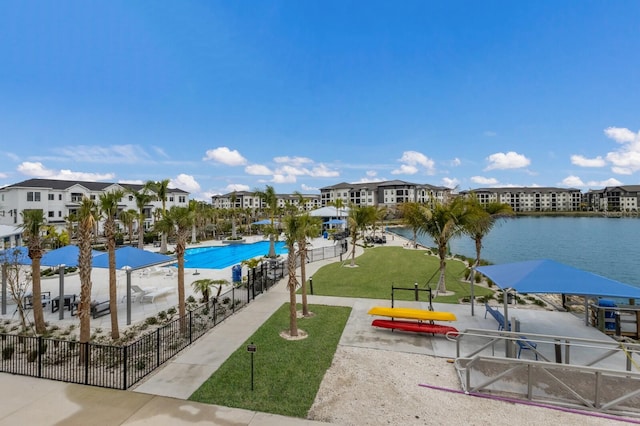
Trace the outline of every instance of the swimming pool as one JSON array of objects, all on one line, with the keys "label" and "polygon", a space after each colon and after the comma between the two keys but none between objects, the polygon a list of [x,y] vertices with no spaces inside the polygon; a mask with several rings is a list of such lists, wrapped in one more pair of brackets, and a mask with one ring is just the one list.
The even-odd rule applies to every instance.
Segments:
[{"label": "swimming pool", "polygon": [[[194,248],[187,249],[185,253],[185,267],[190,268],[213,269],[221,269],[238,264],[254,257],[267,255],[269,250],[269,241],[266,241],[249,244],[235,244],[222,246]],[[285,254],[288,252],[284,242],[275,242],[276,254]]]}]

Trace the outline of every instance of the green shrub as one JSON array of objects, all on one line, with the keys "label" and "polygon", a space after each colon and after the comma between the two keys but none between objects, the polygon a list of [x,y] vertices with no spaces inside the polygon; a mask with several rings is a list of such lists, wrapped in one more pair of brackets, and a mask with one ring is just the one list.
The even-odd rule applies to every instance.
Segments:
[{"label": "green shrub", "polygon": [[145,324],[148,325],[154,325],[158,324],[158,319],[155,317],[149,317],[145,320]]}]

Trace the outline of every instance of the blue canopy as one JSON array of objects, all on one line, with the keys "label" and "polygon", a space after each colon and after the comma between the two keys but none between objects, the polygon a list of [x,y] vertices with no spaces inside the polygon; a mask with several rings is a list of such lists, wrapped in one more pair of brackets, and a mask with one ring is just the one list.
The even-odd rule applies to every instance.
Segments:
[{"label": "blue canopy", "polygon": [[[116,259],[116,268],[120,269],[126,266],[130,267],[132,269],[137,269],[168,262],[174,260],[172,257],[157,253],[139,249],[138,248],[126,246],[118,249],[115,251]],[[94,258],[93,262],[93,266],[99,268],[108,268],[108,253],[104,253]]]},{"label": "blue canopy", "polygon": [[[75,245],[68,245],[48,252],[43,255],[41,262],[41,266],[47,266],[54,267],[59,265],[63,265],[73,267],[77,267],[78,265],[79,248]],[[92,250],[92,257],[95,257],[104,253],[96,250]]]},{"label": "blue canopy", "polygon": [[28,248],[23,246],[15,246],[17,247],[7,249],[0,251],[0,263],[16,264],[25,265],[31,265],[31,260],[28,256]]},{"label": "blue canopy", "polygon": [[539,293],[562,294],[627,298],[640,298],[640,288],[629,285],[563,264],[552,260],[536,260],[478,267],[476,270],[492,280],[502,289],[512,288],[521,293]]},{"label": "blue canopy", "polygon": [[343,219],[331,219],[322,223],[326,224],[344,224],[347,222]]}]

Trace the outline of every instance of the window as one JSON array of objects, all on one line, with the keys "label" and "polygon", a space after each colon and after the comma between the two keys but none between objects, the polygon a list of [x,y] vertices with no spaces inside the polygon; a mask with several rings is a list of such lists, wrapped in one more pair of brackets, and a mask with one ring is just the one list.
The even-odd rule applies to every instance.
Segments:
[{"label": "window", "polygon": [[131,195],[128,196],[128,201],[131,201],[129,202],[133,201],[133,196]]},{"label": "window", "polygon": [[179,203],[185,203],[186,201],[186,197],[184,196],[179,196]]},{"label": "window", "polygon": [[59,194],[58,199],[60,201],[62,201],[62,194]]},{"label": "window", "polygon": [[169,202],[173,202],[174,200],[174,196],[169,196]]},{"label": "window", "polygon": [[34,198],[36,202],[40,202],[41,200],[41,193],[39,192],[34,192]]},{"label": "window", "polygon": [[58,211],[58,216],[59,218],[62,217],[62,211]]},{"label": "window", "polygon": [[55,199],[55,195],[53,194],[48,194],[48,200],[50,201],[54,201]]},{"label": "window", "polygon": [[27,201],[29,202],[33,202],[34,200],[33,196],[33,192],[32,191],[28,191],[30,192],[27,192]]},{"label": "window", "polygon": [[90,200],[96,200],[96,195],[92,194],[91,196],[90,194]]},{"label": "window", "polygon": [[50,218],[54,218],[55,216],[55,215],[54,211],[48,211],[48,217]]},{"label": "window", "polygon": [[30,202],[38,202],[41,200],[40,195],[41,195],[40,192],[34,192],[31,191],[27,192],[27,201]]}]

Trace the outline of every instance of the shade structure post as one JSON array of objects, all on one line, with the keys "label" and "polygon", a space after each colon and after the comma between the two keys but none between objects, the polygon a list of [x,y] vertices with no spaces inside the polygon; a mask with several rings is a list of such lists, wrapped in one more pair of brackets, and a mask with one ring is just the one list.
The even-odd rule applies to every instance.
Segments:
[{"label": "shade structure post", "polygon": [[[510,288],[503,288],[503,294],[504,316],[504,331],[511,331],[509,326],[508,305],[508,296]],[[505,342],[505,357],[509,358],[512,357],[512,342],[508,338]]]},{"label": "shade structure post", "polygon": [[1,296],[2,298],[1,307],[1,311],[2,315],[6,315],[7,307],[7,264],[3,263],[1,267],[1,274],[2,292]]},{"label": "shade structure post", "polygon": [[132,268],[128,266],[126,266],[122,269],[125,269],[126,273],[126,296],[127,304],[126,308],[127,312],[127,325],[131,325],[131,278]]},{"label": "shade structure post", "polygon": [[[62,320],[64,319],[64,304],[65,300],[64,293],[64,278],[65,268],[66,268],[65,264],[58,265],[59,285],[59,297],[58,302],[59,310],[58,308],[59,314],[59,319]],[[71,300],[70,303],[74,303]]]}]

